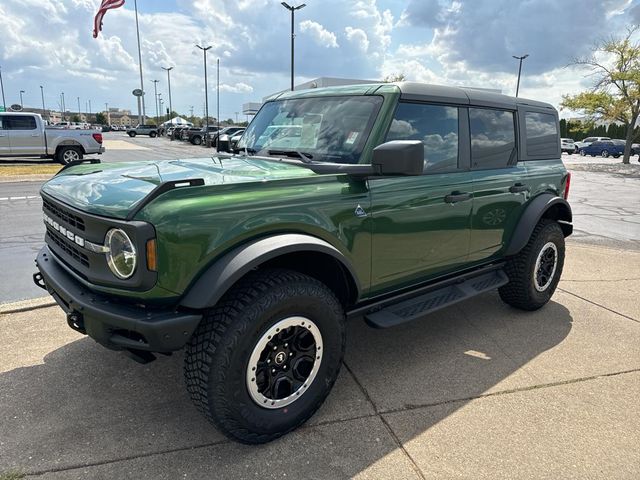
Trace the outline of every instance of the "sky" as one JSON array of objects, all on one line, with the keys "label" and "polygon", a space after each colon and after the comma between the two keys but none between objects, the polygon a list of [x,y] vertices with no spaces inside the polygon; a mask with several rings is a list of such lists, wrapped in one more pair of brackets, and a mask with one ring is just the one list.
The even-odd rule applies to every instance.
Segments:
[{"label": "sky", "polygon": [[[375,80],[403,72],[407,80],[446,85],[494,88],[511,95],[515,93],[518,63],[512,56],[529,54],[523,65],[520,96],[560,105],[562,94],[574,94],[589,88],[592,80],[585,71],[570,65],[575,58],[589,55],[593,45],[605,36],[625,34],[625,28],[640,21],[640,0],[304,0],[307,6],[296,12],[296,84],[322,76]],[[160,67],[172,66],[171,79],[173,109],[187,115],[192,105],[197,116],[204,110],[203,54],[194,44],[211,45],[208,56],[210,114],[216,115],[216,59],[220,58],[220,118],[234,118],[244,102],[257,101],[290,85],[290,13],[276,0],[138,0],[144,80],[148,115],[155,115],[153,79],[167,105],[167,75]],[[137,110],[132,90],[140,86],[133,0],[105,15],[103,30],[97,39],[92,38],[93,19],[100,0],[0,0],[0,61],[7,104],[19,103],[19,91],[24,90],[24,106],[41,107],[40,84],[44,87],[46,108],[59,108],[60,91],[65,93],[66,108],[77,111],[77,97],[84,112],[90,99],[93,112],[108,106]],[[561,111],[561,117],[575,116],[573,112]]]}]

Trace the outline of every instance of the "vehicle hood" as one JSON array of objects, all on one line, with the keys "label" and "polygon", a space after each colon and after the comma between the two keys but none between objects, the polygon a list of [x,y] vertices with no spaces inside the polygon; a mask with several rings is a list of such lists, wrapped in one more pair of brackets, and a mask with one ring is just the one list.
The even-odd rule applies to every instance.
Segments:
[{"label": "vehicle hood", "polygon": [[93,214],[116,218],[126,218],[128,213],[138,205],[157,187],[164,182],[203,178],[205,186],[259,182],[311,176],[316,174],[309,169],[294,165],[246,157],[234,156],[160,161],[148,162],[123,163],[84,164],[68,168],[45,183],[42,188],[43,193],[76,208]]}]

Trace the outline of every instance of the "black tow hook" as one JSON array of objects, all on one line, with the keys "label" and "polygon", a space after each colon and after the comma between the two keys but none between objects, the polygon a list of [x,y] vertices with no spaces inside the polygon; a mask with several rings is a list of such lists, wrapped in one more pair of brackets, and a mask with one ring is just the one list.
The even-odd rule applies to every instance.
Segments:
[{"label": "black tow hook", "polygon": [[82,314],[75,311],[67,314],[67,323],[72,329],[77,331],[83,334],[86,334],[86,331]]},{"label": "black tow hook", "polygon": [[47,288],[45,284],[44,279],[41,273],[39,272],[33,274],[33,280],[36,286],[37,286],[43,289],[47,290]]}]

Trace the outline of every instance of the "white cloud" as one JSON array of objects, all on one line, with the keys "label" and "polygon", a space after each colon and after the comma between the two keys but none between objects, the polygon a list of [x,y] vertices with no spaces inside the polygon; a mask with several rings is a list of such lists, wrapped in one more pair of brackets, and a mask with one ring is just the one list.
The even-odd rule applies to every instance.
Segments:
[{"label": "white cloud", "polygon": [[232,85],[228,84],[224,84],[224,83],[220,85],[220,92],[243,93],[249,93],[253,92],[253,87],[247,84],[242,82],[237,83]]},{"label": "white cloud", "polygon": [[299,27],[301,32],[310,34],[319,45],[329,48],[338,48],[337,38],[334,33],[327,30],[319,23],[310,20],[307,20],[300,22]]},{"label": "white cloud", "polygon": [[354,28],[348,25],[345,29],[345,33],[347,40],[354,43],[361,52],[367,52],[370,44],[368,37],[365,31],[359,28]]}]

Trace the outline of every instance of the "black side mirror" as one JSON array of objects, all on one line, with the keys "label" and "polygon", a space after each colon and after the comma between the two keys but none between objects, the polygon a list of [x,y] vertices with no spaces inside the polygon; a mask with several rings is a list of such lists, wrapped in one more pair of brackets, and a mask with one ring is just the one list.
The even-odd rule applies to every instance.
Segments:
[{"label": "black side mirror", "polygon": [[372,166],[379,175],[422,175],[424,168],[424,145],[422,141],[418,140],[393,140],[375,147],[373,151]]}]

